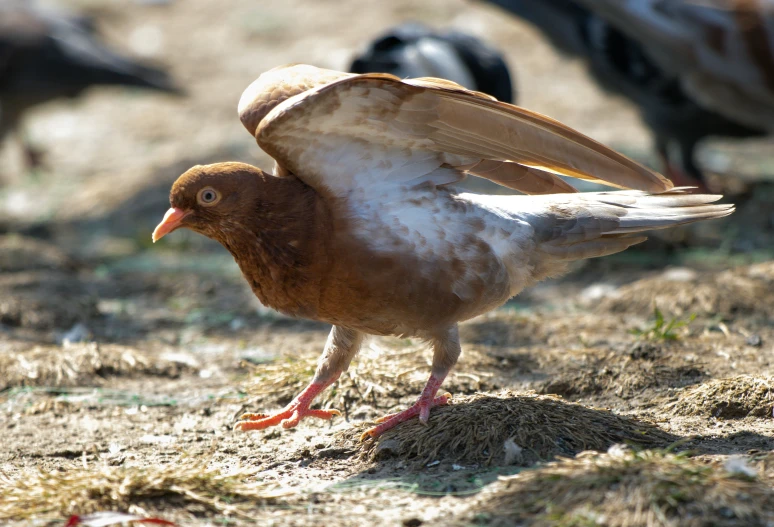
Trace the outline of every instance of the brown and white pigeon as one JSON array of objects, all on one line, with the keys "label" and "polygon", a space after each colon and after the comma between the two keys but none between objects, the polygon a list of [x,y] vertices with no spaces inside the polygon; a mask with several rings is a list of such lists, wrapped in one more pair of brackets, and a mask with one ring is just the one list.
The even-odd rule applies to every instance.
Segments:
[{"label": "brown and white pigeon", "polygon": [[[407,410],[386,417],[363,436],[375,436],[416,415],[425,423],[432,407],[448,403],[450,395],[436,393],[461,352],[457,323],[496,309],[531,284],[563,273],[572,261],[616,253],[645,240],[641,232],[729,215],[733,206],[711,204],[721,196],[687,194],[656,173],[552,119],[437,78],[402,79],[386,74],[351,74],[292,64],[263,73],[244,93],[238,107],[242,123],[277,164],[273,175],[239,162],[193,167],[176,180],[170,194],[171,207],[152,235],[155,241],[179,228],[186,227],[220,242],[231,252],[256,296],[266,305],[288,315],[327,322],[333,326],[311,384],[284,409],[274,414],[243,414],[238,430],[256,430],[279,424],[291,428],[306,416],[329,419],[338,411],[311,408],[314,398],[345,371],[367,335],[416,336],[427,340],[434,352],[430,377],[417,402]],[[486,178],[526,195],[486,195],[463,192],[454,186],[468,175]],[[559,174],[637,190],[578,193]]]}]

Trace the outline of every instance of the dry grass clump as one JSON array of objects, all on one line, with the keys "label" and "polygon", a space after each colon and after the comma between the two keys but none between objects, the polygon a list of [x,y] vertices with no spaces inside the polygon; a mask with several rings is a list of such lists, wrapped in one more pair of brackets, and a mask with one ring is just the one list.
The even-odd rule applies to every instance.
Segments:
[{"label": "dry grass clump", "polygon": [[[665,445],[675,441],[676,437],[648,423],[616,415],[606,410],[594,409],[563,401],[559,398],[528,393],[515,394],[507,389],[495,394],[480,394],[455,398],[450,406],[434,408],[427,427],[415,419],[400,425],[365,445],[363,453],[367,459],[373,460],[388,453],[423,463],[439,460],[494,464],[504,464],[506,458],[505,443],[509,439],[522,449],[517,457],[510,455],[511,461],[527,466],[558,455],[570,456],[584,450],[605,450],[615,443],[629,442],[644,446]],[[349,435],[361,434],[362,429],[345,432]]]},{"label": "dry grass clump", "polygon": [[205,513],[227,515],[241,515],[248,509],[289,494],[289,492],[255,480],[257,469],[237,469],[225,472],[218,468],[208,466],[208,460],[184,458],[176,462],[164,466],[150,465],[143,467],[94,465],[65,471],[25,471],[11,476],[0,471],[0,520],[27,520],[85,514],[105,510],[118,510],[143,515],[154,509],[163,509],[165,515],[169,514],[172,506],[198,514]]},{"label": "dry grass clump", "polygon": [[771,290],[772,279],[769,275],[769,269],[761,265],[732,269],[718,274],[702,274],[687,280],[670,280],[660,276],[639,280],[621,288],[612,295],[601,302],[598,309],[605,312],[628,313],[640,314],[652,311],[654,305],[672,316],[683,317],[693,314],[713,317],[719,315],[727,319],[739,315],[774,316],[774,298],[770,295],[760,295],[762,291]]},{"label": "dry grass clump", "polygon": [[771,417],[774,406],[774,379],[770,377],[757,377],[749,375],[740,375],[735,377],[720,379],[714,379],[698,385],[687,388],[680,393],[678,400],[670,405],[673,412],[678,415],[689,416],[704,416],[725,419],[736,419],[748,417]]},{"label": "dry grass clump", "polygon": [[468,524],[493,526],[520,525],[564,527],[576,526],[635,527],[743,527],[771,525],[774,520],[774,491],[761,481],[737,472],[731,473],[717,464],[705,464],[685,456],[659,451],[632,452],[617,447],[605,454],[588,453],[575,459],[565,459],[528,471],[504,478],[483,492],[482,496],[472,508],[476,513]]},{"label": "dry grass clump", "polygon": [[[365,347],[353,361],[349,368],[331,388],[322,393],[316,402],[324,408],[334,407],[342,409],[359,404],[366,404],[378,408],[390,408],[406,397],[416,398],[420,393],[430,374],[432,353],[423,343],[405,340],[402,347],[382,348],[378,342]],[[256,398],[256,404],[286,404],[302,390],[312,379],[317,363],[317,358],[289,359],[269,364],[251,365],[254,375],[244,387],[245,391]],[[499,366],[497,360],[472,349],[463,353],[461,359],[444,384],[444,389],[457,393],[470,393],[499,387],[493,377]]]},{"label": "dry grass clump", "polygon": [[693,361],[689,362],[678,356],[662,353],[660,345],[644,342],[638,344],[625,354],[607,350],[587,350],[567,368],[550,377],[539,389],[540,393],[561,395],[565,397],[577,397],[601,394],[609,394],[625,399],[632,398],[648,388],[667,387],[681,387],[705,377],[700,365]]},{"label": "dry grass clump", "polygon": [[14,387],[35,386],[61,387],[66,386],[96,386],[102,384],[106,377],[118,375],[160,375],[170,377],[178,376],[182,366],[171,362],[152,360],[125,346],[96,344],[92,342],[65,346],[36,346],[30,349],[3,351],[0,355],[0,391]]}]

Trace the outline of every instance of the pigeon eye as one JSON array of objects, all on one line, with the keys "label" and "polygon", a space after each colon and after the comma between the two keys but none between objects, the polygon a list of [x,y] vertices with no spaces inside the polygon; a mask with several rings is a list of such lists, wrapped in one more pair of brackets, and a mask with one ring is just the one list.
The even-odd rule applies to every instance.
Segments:
[{"label": "pigeon eye", "polygon": [[212,205],[218,202],[220,198],[220,194],[212,188],[207,187],[201,190],[198,195],[198,200],[201,204],[206,205]]}]

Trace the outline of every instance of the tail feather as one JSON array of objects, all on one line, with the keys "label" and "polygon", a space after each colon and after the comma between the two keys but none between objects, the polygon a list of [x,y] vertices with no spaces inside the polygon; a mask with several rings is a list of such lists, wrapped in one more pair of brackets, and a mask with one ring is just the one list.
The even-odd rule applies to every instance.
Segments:
[{"label": "tail feather", "polygon": [[631,236],[648,230],[662,229],[700,221],[725,217],[735,212],[733,204],[713,204],[723,196],[715,195],[686,194],[684,189],[674,189],[663,193],[653,194],[637,191],[607,192],[554,196],[542,205],[540,213],[531,221],[540,250],[558,260],[574,260],[608,255],[622,251],[632,245],[645,241],[645,236]]},{"label": "tail feather", "polygon": [[671,208],[651,208],[637,211],[633,214],[624,216],[616,230],[604,234],[619,233],[631,233],[654,229],[667,228],[703,220],[723,217],[733,213],[733,206],[727,205],[704,205],[706,206]]},{"label": "tail feather", "polygon": [[604,237],[599,239],[568,245],[556,245],[546,244],[541,247],[543,252],[550,255],[556,260],[567,261],[605,256],[617,253],[625,250],[631,246],[645,241],[648,237],[644,236],[632,237],[633,236],[619,237],[614,235],[613,237]]}]

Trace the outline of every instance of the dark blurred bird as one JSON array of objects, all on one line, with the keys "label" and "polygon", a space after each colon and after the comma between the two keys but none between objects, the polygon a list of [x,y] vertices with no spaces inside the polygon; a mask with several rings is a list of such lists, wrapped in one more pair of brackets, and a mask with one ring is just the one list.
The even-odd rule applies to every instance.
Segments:
[{"label": "dark blurred bird", "polygon": [[479,39],[458,31],[435,31],[420,23],[408,22],[388,30],[368,45],[367,49],[355,58],[350,67],[351,73],[389,73],[401,78],[434,77],[448,79],[469,89],[490,94],[502,102],[514,102],[512,80],[502,54]]},{"label": "dark blurred bird", "polygon": [[[39,7],[33,2],[0,1],[0,140],[10,132],[20,133],[20,122],[25,112],[35,105],[59,98],[74,98],[91,86],[104,85],[133,86],[175,94],[181,93],[168,74],[162,70],[125,57],[109,49],[99,41],[93,20],[87,17],[72,15]],[[21,138],[29,165],[40,164],[40,154]]]},{"label": "dark blurred bird", "polygon": [[585,59],[594,78],[606,89],[626,96],[639,106],[644,120],[654,133],[656,150],[664,163],[667,175],[678,184],[703,186],[705,178],[695,159],[695,148],[700,141],[709,136],[744,138],[766,135],[774,128],[774,0],[489,0],[535,25],[561,50]]},{"label": "dark blurred bird", "polygon": [[[448,403],[450,396],[436,393],[461,352],[457,323],[497,308],[530,284],[565,272],[572,261],[616,253],[645,240],[641,232],[729,215],[733,206],[711,204],[721,196],[684,194],[660,175],[552,119],[442,79],[403,79],[387,74],[356,75],[295,64],[263,73],[242,95],[238,112],[244,126],[276,163],[274,175],[240,162],[191,167],[172,185],[169,209],[153,234],[154,242],[178,228],[188,228],[218,241],[231,252],[252,289],[263,304],[291,316],[328,322],[333,326],[313,380],[287,407],[274,415],[250,414],[241,416],[237,429],[254,430],[276,425],[291,427],[307,416],[329,419],[338,411],[311,408],[314,399],[347,369],[366,335],[416,336],[427,340],[433,348],[432,370],[422,394],[411,408],[384,418],[363,436],[375,436],[415,416],[426,423],[432,407]],[[532,195],[485,195],[462,192],[453,185],[471,174]],[[556,174],[639,190],[579,193]]]}]

